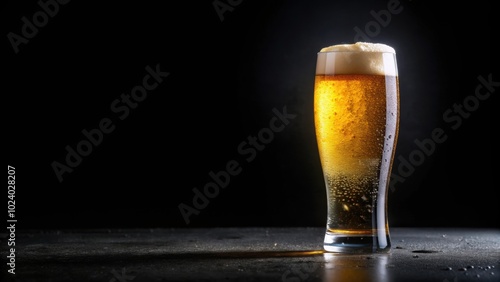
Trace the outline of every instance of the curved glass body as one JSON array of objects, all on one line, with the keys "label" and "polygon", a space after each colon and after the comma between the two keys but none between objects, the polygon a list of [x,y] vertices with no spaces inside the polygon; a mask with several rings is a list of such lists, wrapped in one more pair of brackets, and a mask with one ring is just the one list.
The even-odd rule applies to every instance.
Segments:
[{"label": "curved glass body", "polygon": [[387,213],[387,193],[399,129],[399,83],[395,52],[369,52],[368,57],[364,51],[330,51],[318,53],[314,92],[314,107],[315,127],[318,147],[326,188],[328,209],[324,247],[326,251],[341,252],[388,252],[391,246]]}]

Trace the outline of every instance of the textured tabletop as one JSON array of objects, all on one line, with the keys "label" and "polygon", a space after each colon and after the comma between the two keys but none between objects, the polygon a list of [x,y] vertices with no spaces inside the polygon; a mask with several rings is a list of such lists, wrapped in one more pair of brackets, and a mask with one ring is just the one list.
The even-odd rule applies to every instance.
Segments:
[{"label": "textured tabletop", "polygon": [[2,281],[219,281],[435,281],[500,281],[500,230],[492,229],[414,228],[391,228],[392,248],[390,254],[373,254],[351,255],[327,253],[322,252],[324,228],[187,228],[181,229],[98,230],[17,231],[16,238],[15,274],[8,273],[9,259],[8,234],[2,234],[1,244],[2,258]]}]

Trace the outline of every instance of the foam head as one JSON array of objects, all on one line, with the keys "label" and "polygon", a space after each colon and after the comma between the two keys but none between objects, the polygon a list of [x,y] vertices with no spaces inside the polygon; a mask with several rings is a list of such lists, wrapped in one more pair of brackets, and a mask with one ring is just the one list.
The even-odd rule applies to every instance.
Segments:
[{"label": "foam head", "polygon": [[387,45],[379,43],[358,42],[353,44],[340,44],[322,48],[318,54],[316,70],[316,74],[324,75],[345,74],[362,74],[385,75],[398,76],[395,56],[396,52],[393,48]]}]

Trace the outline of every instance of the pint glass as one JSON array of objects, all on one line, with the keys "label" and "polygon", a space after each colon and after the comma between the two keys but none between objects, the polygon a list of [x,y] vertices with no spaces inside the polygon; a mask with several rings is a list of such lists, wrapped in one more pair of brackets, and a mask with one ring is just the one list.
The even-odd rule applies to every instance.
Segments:
[{"label": "pint glass", "polygon": [[316,135],[320,160],[326,187],[327,201],[327,216],[326,233],[324,239],[324,250],[334,252],[389,252],[391,247],[387,213],[387,193],[399,129],[399,83],[395,52],[393,48],[384,44],[366,43],[335,45],[323,48],[317,55],[317,60],[314,90],[314,114]]}]

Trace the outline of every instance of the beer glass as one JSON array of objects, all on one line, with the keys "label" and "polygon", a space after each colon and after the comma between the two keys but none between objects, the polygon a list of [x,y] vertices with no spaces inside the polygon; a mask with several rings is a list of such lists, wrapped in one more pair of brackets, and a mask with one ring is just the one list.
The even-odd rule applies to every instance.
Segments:
[{"label": "beer glass", "polygon": [[353,253],[364,252],[389,252],[391,244],[387,215],[387,193],[399,129],[399,83],[395,50],[386,44],[358,42],[354,44],[341,44],[323,48],[317,55],[316,73],[314,88],[314,122],[320,160],[326,187],[327,201],[327,220],[324,247],[325,251]]}]

